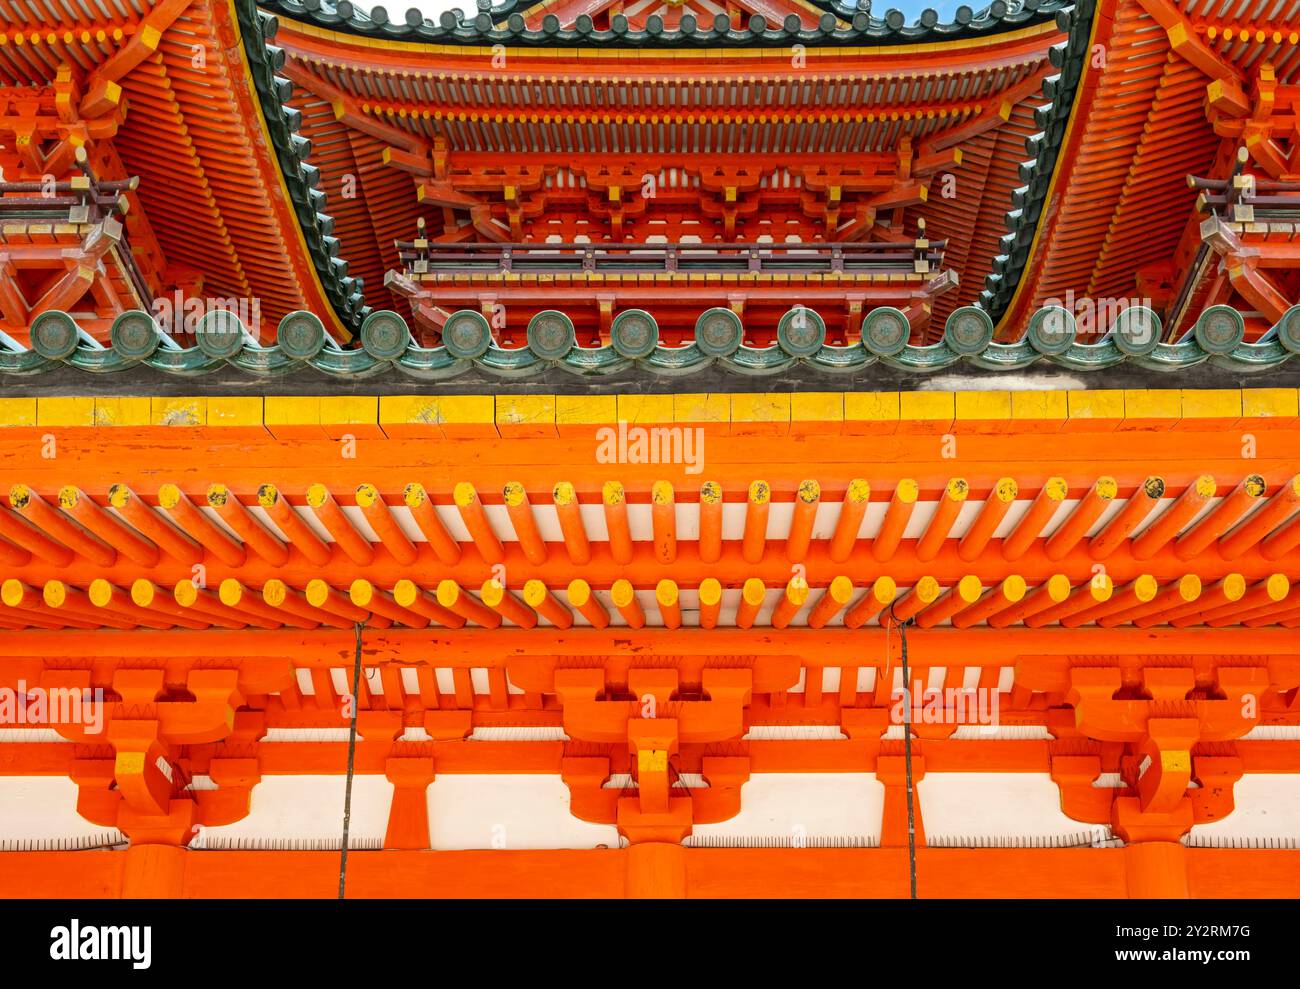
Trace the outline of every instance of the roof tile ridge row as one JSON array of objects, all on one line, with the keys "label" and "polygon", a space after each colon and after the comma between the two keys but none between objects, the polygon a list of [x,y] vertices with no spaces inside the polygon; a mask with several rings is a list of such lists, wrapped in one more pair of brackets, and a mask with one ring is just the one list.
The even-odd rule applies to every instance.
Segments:
[{"label": "roof tile ridge row", "polygon": [[450,44],[510,43],[527,45],[664,47],[683,46],[783,46],[795,43],[824,45],[911,44],[983,36],[1042,23],[1070,5],[1074,0],[996,0],[977,10],[963,4],[949,21],[942,21],[935,10],[928,8],[910,25],[901,10],[889,9],[883,17],[872,16],[870,0],[808,0],[824,12],[816,29],[803,29],[798,15],[790,15],[778,26],[759,13],[751,16],[744,28],[736,29],[722,13],[710,24],[699,23],[693,15],[684,15],[681,28],[668,28],[653,14],[644,30],[632,30],[625,16],[615,14],[609,30],[596,29],[589,15],[580,15],[572,29],[564,29],[556,16],[547,14],[539,31],[527,28],[523,12],[535,5],[529,0],[477,0],[475,17],[465,20],[459,11],[444,12],[436,23],[411,9],[400,23],[391,20],[386,7],[375,5],[368,10],[349,0],[260,0],[263,8],[322,28],[373,39]]},{"label": "roof tile ridge row", "polygon": [[663,346],[654,316],[642,310],[627,310],[614,318],[610,343],[599,347],[578,346],[572,319],[557,310],[542,311],[529,322],[525,347],[504,349],[495,344],[487,318],[473,309],[452,313],[443,329],[443,345],[417,346],[404,318],[393,311],[374,311],[360,324],[360,347],[344,349],[328,337],[320,317],[300,310],[282,318],[274,345],[261,346],[231,310],[211,310],[198,322],[194,346],[180,347],[147,312],[129,310],[112,323],[108,348],[86,335],[68,313],[53,310],[35,317],[30,328],[31,350],[0,334],[0,375],[34,375],[64,365],[95,374],[143,365],[169,375],[196,376],[229,366],[265,378],[310,368],[341,379],[358,380],[394,367],[414,379],[449,380],[475,367],[502,378],[524,378],[557,367],[579,376],[604,376],[636,367],[667,378],[688,375],[716,366],[742,376],[776,375],[803,364],[830,375],[855,372],[874,364],[922,375],[963,364],[991,371],[1018,371],[1042,362],[1075,371],[1097,371],[1124,363],[1159,371],[1180,372],[1207,363],[1239,373],[1277,369],[1300,354],[1300,305],[1294,306],[1260,339],[1246,343],[1244,316],[1229,306],[1210,307],[1177,343],[1161,342],[1159,315],[1142,306],[1120,310],[1097,341],[1079,342],[1074,315],[1060,307],[1043,307],[1030,319],[1023,337],[1014,343],[993,342],[994,324],[985,310],[967,305],[949,315],[941,341],[920,347],[909,343],[906,314],[892,307],[878,307],[864,317],[860,340],[850,345],[828,345],[824,320],[813,310],[798,306],[781,317],[775,345],[747,347],[741,318],[728,308],[709,308],[698,317],[693,341],[682,346]]}]

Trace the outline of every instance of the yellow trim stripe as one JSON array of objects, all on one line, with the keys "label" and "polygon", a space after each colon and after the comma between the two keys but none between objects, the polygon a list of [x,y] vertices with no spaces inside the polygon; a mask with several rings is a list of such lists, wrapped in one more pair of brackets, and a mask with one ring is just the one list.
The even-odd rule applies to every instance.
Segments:
[{"label": "yellow trim stripe", "polygon": [[845,432],[850,433],[959,431],[964,432],[1167,429],[1216,430],[1230,425],[1289,426],[1300,420],[1300,388],[1195,389],[1122,389],[1023,391],[950,391],[561,395],[428,395],[224,396],[152,397],[148,396],[0,398],[0,429],[44,428],[201,426],[264,429],[275,437],[443,435],[554,436],[581,432],[622,421],[629,423],[730,424],[732,432],[764,434]]}]

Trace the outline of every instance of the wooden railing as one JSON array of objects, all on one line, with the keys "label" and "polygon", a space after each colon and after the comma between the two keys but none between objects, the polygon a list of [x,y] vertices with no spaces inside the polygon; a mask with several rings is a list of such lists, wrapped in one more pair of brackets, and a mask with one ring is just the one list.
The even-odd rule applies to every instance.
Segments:
[{"label": "wooden railing", "polygon": [[770,273],[865,272],[895,273],[939,270],[945,241],[913,241],[846,243],[770,243],[668,244],[646,243],[442,243],[423,241],[397,242],[401,259],[411,273],[544,272],[747,272]]}]

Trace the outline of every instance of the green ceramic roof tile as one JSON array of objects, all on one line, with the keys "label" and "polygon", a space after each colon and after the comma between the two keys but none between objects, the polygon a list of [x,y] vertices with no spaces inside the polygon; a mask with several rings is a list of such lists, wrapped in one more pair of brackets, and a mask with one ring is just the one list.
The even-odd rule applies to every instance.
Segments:
[{"label": "green ceramic roof tile", "polygon": [[887,9],[882,16],[873,15],[871,0],[809,0],[824,12],[815,28],[805,30],[795,14],[778,24],[759,14],[751,16],[744,27],[736,30],[725,13],[705,22],[687,13],[678,28],[667,28],[660,17],[651,15],[644,30],[632,30],[626,17],[616,13],[608,30],[597,29],[588,15],[577,16],[572,27],[566,28],[555,15],[544,16],[540,29],[527,29],[523,15],[536,0],[477,0],[477,14],[468,20],[458,11],[445,12],[435,21],[412,9],[395,22],[385,7],[338,0],[262,0],[266,10],[335,31],[370,38],[412,42],[476,45],[501,43],[538,46],[713,47],[781,47],[796,43],[823,45],[910,44],[966,38],[1021,28],[1049,20],[1059,11],[1071,5],[1069,0],[996,0],[981,9],[960,5],[950,20],[943,20],[935,10],[927,9],[911,21],[898,9]]},{"label": "green ceramic roof tile", "polygon": [[719,307],[698,316],[693,343],[664,347],[653,314],[638,309],[619,314],[608,346],[579,347],[570,317],[554,309],[537,314],[528,325],[526,347],[503,349],[496,344],[483,314],[467,309],[452,314],[442,329],[444,344],[430,348],[416,345],[404,318],[393,311],[373,311],[360,325],[360,347],[341,349],[329,339],[319,318],[307,312],[290,313],[281,321],[275,345],[261,346],[231,311],[210,311],[197,326],[196,345],[182,348],[164,334],[150,315],[137,310],[115,319],[108,348],[87,339],[70,315],[56,310],[39,315],[30,326],[31,350],[9,339],[0,340],[0,376],[33,375],[65,365],[89,372],[109,372],[144,365],[169,375],[201,375],[229,365],[253,376],[270,377],[309,367],[341,379],[359,379],[394,368],[415,379],[448,380],[475,367],[502,378],[526,377],[557,367],[579,376],[603,376],[634,368],[657,377],[687,376],[715,366],[738,375],[773,376],[802,364],[831,376],[876,364],[920,375],[962,365],[994,371],[1019,370],[1043,363],[1078,372],[1095,372],[1124,363],[1151,370],[1176,372],[1207,363],[1239,373],[1277,369],[1300,354],[1300,304],[1257,341],[1245,342],[1242,315],[1226,305],[1207,308],[1190,332],[1174,344],[1162,342],[1159,316],[1140,306],[1120,312],[1106,333],[1093,342],[1079,342],[1074,317],[1059,306],[1042,309],[1033,316],[1023,338],[1013,343],[993,342],[993,324],[986,310],[962,306],[947,319],[942,341],[922,347],[905,343],[906,316],[897,309],[882,306],[865,315],[859,340],[848,346],[827,345],[824,321],[812,310],[797,306],[782,318],[777,343],[760,349],[743,345],[743,327],[734,312]]},{"label": "green ceramic roof tile", "polygon": [[362,280],[349,276],[347,262],[339,256],[339,240],[332,236],[333,220],[326,212],[326,194],[316,187],[320,172],[309,164],[311,142],[296,133],[299,121],[299,112],[287,105],[292,92],[292,82],[276,74],[284,60],[284,52],[270,44],[278,28],[276,18],[258,11],[252,0],[237,0],[235,7],[250,72],[273,148],[303,237],[323,287],[341,322],[354,332],[370,310],[364,305]]}]

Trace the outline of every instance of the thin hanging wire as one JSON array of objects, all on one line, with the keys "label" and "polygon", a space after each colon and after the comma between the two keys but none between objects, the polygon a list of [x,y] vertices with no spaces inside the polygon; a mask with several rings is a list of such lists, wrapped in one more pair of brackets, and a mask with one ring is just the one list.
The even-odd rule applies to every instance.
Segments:
[{"label": "thin hanging wire", "polygon": [[354,776],[359,700],[359,683],[361,675],[362,640],[363,622],[355,624],[355,650],[351,697],[352,707],[349,736],[348,755],[342,835],[338,899],[345,899],[346,877],[350,824],[351,802]]},{"label": "thin hanging wire", "polygon": [[886,627],[886,645],[888,650],[888,635],[890,625],[896,624],[900,635],[901,669],[904,689],[903,698],[904,743],[908,830],[910,898],[917,899],[917,876],[914,784],[912,764],[911,720],[912,690],[909,671],[906,627],[913,622],[911,618],[901,622],[896,619],[892,603],[889,614],[890,623]]}]

